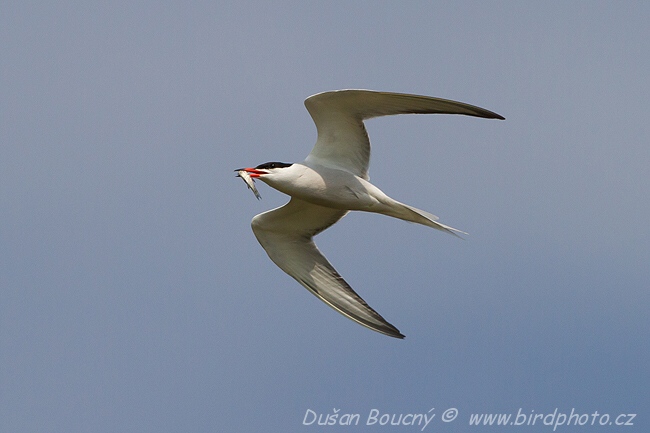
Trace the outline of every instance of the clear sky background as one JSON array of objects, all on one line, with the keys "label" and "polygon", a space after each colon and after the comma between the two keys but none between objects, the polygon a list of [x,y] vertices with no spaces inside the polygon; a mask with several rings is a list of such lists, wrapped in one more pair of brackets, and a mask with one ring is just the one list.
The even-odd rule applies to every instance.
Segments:
[{"label": "clear sky background", "polygon": [[[632,427],[600,426],[597,431],[647,431],[650,427],[649,320],[650,292],[650,2],[345,2],[102,2],[3,2],[0,8],[0,432],[420,431],[417,426],[365,426],[369,412],[437,414],[425,431],[467,432],[470,413],[565,413],[637,414]],[[367,122],[373,146],[371,180],[394,198],[439,215],[442,222],[471,233],[462,241],[429,228],[377,215],[353,213],[316,239],[321,249],[363,298],[408,337],[403,342],[372,332],[335,313],[272,264],[252,234],[249,223],[253,215],[284,203],[287,197],[258,182],[263,199],[258,202],[232,170],[269,161],[301,161],[311,149],[317,134],[302,101],[312,93],[343,88],[364,88],[431,95],[479,105],[507,117],[506,122],[458,116],[400,116]],[[358,427],[301,425],[308,408],[317,413],[360,413]],[[439,419],[447,408],[458,408],[458,419],[446,424]],[[540,425],[501,428],[508,431],[553,431]]]}]

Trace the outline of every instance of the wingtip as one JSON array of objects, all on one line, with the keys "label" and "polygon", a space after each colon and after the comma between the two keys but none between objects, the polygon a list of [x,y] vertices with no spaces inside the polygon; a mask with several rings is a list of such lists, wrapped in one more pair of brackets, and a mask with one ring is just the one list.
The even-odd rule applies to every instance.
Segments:
[{"label": "wingtip", "polygon": [[460,230],[454,229],[452,230],[446,230],[446,233],[448,233],[454,236],[459,239],[464,240],[466,240],[465,237],[464,237],[459,234],[462,234],[468,236],[470,235],[466,232]]},{"label": "wingtip", "polygon": [[404,339],[405,335],[400,332],[396,327],[387,322],[386,323],[388,329],[382,329],[374,327],[370,328],[371,329],[390,337],[398,339]]},{"label": "wingtip", "polygon": [[499,114],[488,110],[482,109],[483,111],[481,118],[482,117],[489,119],[504,120],[505,120],[505,117]]},{"label": "wingtip", "polygon": [[406,336],[397,330],[393,331],[377,330],[379,329],[369,328],[380,333],[386,336],[397,339],[402,340],[406,338]]}]

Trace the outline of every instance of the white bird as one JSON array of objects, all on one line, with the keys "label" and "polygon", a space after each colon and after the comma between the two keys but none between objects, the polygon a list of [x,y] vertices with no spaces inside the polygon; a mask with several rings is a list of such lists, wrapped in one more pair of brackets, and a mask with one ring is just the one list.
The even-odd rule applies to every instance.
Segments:
[{"label": "white bird", "polygon": [[288,204],[255,216],[251,223],[254,234],[273,262],[329,306],[345,316],[375,331],[397,338],[404,338],[397,328],[389,323],[363,300],[338,273],[315,245],[313,237],[333,225],[351,210],[373,212],[428,226],[448,233],[463,232],[438,222],[436,216],[392,199],[368,181],[370,143],[363,120],[379,116],[401,114],[458,114],[504,120],[502,116],[482,108],[459,102],[424,96],[363,90],[341,90],[316,94],[305,100],[305,105],[316,125],[318,137],[314,148],[302,163],[267,162],[256,167],[236,170],[247,172],[251,178],[260,180],[291,197]]}]

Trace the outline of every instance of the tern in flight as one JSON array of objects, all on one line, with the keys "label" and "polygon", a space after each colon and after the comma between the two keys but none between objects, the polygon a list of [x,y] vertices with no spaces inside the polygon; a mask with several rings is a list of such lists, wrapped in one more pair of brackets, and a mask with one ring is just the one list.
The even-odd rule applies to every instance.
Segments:
[{"label": "tern in flight", "polygon": [[314,244],[313,237],[330,227],[352,210],[377,213],[420,224],[455,235],[458,230],[438,222],[436,216],[393,199],[369,182],[370,142],[363,121],[373,117],[401,114],[459,114],[492,119],[505,119],[498,114],[476,106],[450,100],[424,96],[363,90],[341,90],[316,94],[306,99],[305,104],[317,128],[317,141],[310,154],[301,163],[268,162],[255,167],[236,170],[259,198],[252,179],[258,179],[291,197],[287,204],[255,216],[251,224],[254,234],[273,262],[326,304],[345,316],[368,328],[392,337],[404,338],[403,334],[366,303],[339,274]]}]

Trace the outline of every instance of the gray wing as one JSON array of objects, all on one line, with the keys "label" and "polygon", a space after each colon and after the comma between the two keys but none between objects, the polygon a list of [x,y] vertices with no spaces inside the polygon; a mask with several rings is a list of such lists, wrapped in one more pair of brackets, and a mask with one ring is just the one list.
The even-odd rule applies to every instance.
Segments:
[{"label": "gray wing", "polygon": [[496,119],[504,119],[503,117],[486,109],[455,101],[425,96],[364,90],[340,90],[316,94],[305,100],[305,105],[317,127],[318,139],[307,159],[320,164],[346,170],[367,180],[370,152],[370,142],[362,120],[380,116],[400,114],[457,114]]},{"label": "gray wing", "polygon": [[405,338],[400,332],[367,304],[347,283],[320,252],[313,241],[313,237],[341,219],[348,211],[323,207],[292,198],[288,203],[281,207],[265,212],[254,217],[251,224],[254,234],[271,259],[277,266],[296,280],[325,303],[340,313],[362,325],[391,337]]}]

